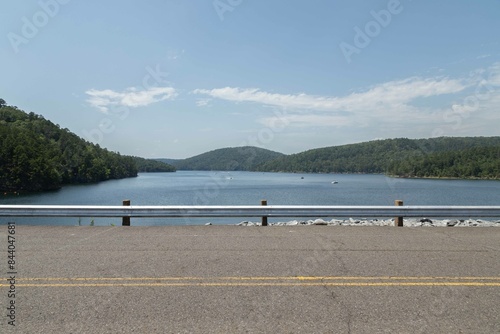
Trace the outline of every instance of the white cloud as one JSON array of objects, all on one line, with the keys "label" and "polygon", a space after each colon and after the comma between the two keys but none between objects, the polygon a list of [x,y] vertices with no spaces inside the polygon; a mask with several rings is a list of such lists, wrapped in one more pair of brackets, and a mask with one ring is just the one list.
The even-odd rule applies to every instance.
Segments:
[{"label": "white cloud", "polygon": [[442,78],[428,78],[412,77],[407,79],[388,82],[376,85],[364,91],[356,92],[343,96],[319,96],[304,94],[282,94],[266,92],[256,88],[245,89],[234,87],[229,87],[213,89],[196,89],[192,93],[206,95],[215,98],[239,103],[250,102],[285,109],[285,114],[278,117],[274,116],[267,116],[258,120],[263,125],[270,126],[278,121],[294,127],[320,126],[337,127],[353,126],[368,127],[374,120],[378,123],[403,123],[416,122],[429,124],[439,119],[435,110],[415,107],[412,103],[417,99],[461,92],[471,84],[461,80]]},{"label": "white cloud", "polygon": [[122,92],[116,92],[112,90],[101,90],[91,89],[85,92],[89,97],[87,100],[88,103],[99,110],[104,113],[108,113],[110,107],[118,107],[122,106],[129,107],[137,107],[150,105],[150,104],[165,100],[173,99],[178,95],[175,89],[171,87],[152,87],[148,89],[141,90],[131,87]]},{"label": "white cloud", "polygon": [[260,123],[268,128],[273,129],[279,129],[284,126],[291,125],[289,126],[300,127],[319,126],[317,125],[332,127],[340,127],[348,125],[352,122],[348,117],[343,116],[329,115],[325,115],[309,114],[305,115],[295,114],[286,114],[278,116],[266,117],[259,120],[259,124]]},{"label": "white cloud", "polygon": [[486,80],[489,84],[497,86],[500,86],[500,62],[497,62],[490,67],[488,72],[489,74]]},{"label": "white cloud", "polygon": [[207,98],[205,99],[199,99],[196,101],[196,105],[200,107],[208,106],[210,102],[213,99]]},{"label": "white cloud", "polygon": [[408,79],[397,81],[393,81],[377,85],[366,91],[339,97],[319,96],[304,94],[281,94],[265,92],[255,88],[245,89],[230,87],[220,88],[208,90],[204,89],[196,89],[193,93],[208,95],[214,98],[237,102],[252,102],[285,108],[338,112],[343,111],[347,112],[366,111],[376,109],[381,106],[393,108],[405,105],[417,98],[434,96],[459,92],[467,87],[461,81],[445,78],[437,78],[425,79],[414,77]]}]

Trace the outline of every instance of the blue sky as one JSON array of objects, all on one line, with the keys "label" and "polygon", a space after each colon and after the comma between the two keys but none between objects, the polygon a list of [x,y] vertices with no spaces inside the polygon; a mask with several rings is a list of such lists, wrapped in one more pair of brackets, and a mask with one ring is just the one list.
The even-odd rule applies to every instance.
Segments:
[{"label": "blue sky", "polygon": [[496,0],[466,1],[395,0],[353,1],[319,0],[313,1],[279,0],[160,0],[138,1],[27,0],[4,2],[0,15],[0,97],[26,111],[33,111],[85,138],[113,151],[146,157],[184,158],[218,148],[253,145],[289,154],[315,148],[396,137],[425,138],[440,136],[500,136],[500,3]]}]

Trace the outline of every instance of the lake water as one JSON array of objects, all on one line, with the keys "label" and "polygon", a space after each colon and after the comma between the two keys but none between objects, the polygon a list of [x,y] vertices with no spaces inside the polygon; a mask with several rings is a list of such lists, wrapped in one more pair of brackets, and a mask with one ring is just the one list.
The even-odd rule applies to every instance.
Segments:
[{"label": "lake water", "polygon": [[[398,199],[403,200],[406,205],[500,205],[500,181],[478,180],[450,180],[390,178],[382,175],[334,174],[309,174],[242,172],[179,171],[174,173],[142,173],[136,178],[113,180],[91,185],[66,186],[58,191],[16,196],[0,196],[0,204],[91,205],[121,205],[123,199],[130,199],[133,205],[260,205],[261,199],[266,199],[269,205],[394,205],[394,200]],[[121,225],[121,219],[79,217],[78,218],[15,218],[16,223],[26,224],[75,225],[90,225],[92,220],[95,225]],[[171,219],[163,218],[132,218],[132,225],[161,225],[204,224],[208,222],[215,224],[235,224],[247,218],[236,218]],[[7,218],[0,218],[2,223],[6,222]]]}]

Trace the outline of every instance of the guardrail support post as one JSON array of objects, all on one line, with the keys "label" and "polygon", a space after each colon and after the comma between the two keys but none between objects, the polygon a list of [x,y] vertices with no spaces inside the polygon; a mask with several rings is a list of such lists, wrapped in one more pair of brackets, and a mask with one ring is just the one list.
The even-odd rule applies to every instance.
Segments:
[{"label": "guardrail support post", "polygon": [[[403,226],[403,217],[395,217],[395,226]],[[395,200],[395,206],[403,206],[403,201],[401,200]]]},{"label": "guardrail support post", "polygon": [[[130,226],[130,217],[122,217],[122,226]],[[123,200],[123,206],[129,206],[131,205],[131,201],[129,200]]]},{"label": "guardrail support post", "polygon": [[[263,226],[267,226],[268,225],[268,221],[267,216],[263,216],[261,221],[261,225]],[[263,206],[267,206],[267,200],[261,200],[261,205]]]}]

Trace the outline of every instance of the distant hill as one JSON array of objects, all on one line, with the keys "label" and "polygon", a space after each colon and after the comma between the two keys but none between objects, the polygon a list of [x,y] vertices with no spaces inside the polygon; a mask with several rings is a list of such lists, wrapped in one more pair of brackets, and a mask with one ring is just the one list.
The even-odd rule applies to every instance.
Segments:
[{"label": "distant hill", "polygon": [[255,171],[286,172],[335,173],[386,173],[394,176],[411,177],[445,177],[468,178],[487,178],[500,179],[500,137],[442,137],[429,139],[408,139],[404,138],[379,140],[362,143],[315,149],[296,154],[284,156],[274,160],[265,162],[255,167]]},{"label": "distant hill", "polygon": [[168,161],[179,170],[207,170],[230,171],[247,171],[255,169],[256,166],[283,156],[283,154],[265,149],[249,146],[242,147],[235,147],[218,149],[189,158],[180,160],[157,159],[160,161]]},{"label": "distant hill", "polygon": [[208,152],[186,159],[156,159],[171,164],[180,170],[211,170],[232,171],[236,170],[253,171],[280,172],[333,173],[359,173],[386,174],[398,177],[432,177],[500,179],[500,137],[442,137],[427,139],[411,139],[403,138],[379,140],[354,144],[313,149],[297,154],[287,155],[255,147],[240,147],[220,149]]},{"label": "distant hill", "polygon": [[39,115],[24,112],[16,107],[6,105],[4,100],[0,99],[0,151],[0,192],[27,192],[57,189],[66,184],[88,183],[137,176],[138,171],[149,169],[174,170],[173,166],[168,166],[156,161],[149,162],[141,158],[124,156],[88,142],[66,129],[62,129],[57,125]]},{"label": "distant hill", "polygon": [[139,157],[133,157],[134,161],[136,164],[139,172],[153,173],[156,172],[175,172],[176,168],[173,166],[165,162],[156,160],[157,159],[147,159]]},{"label": "distant hill", "polygon": [[156,159],[152,159],[169,165],[170,165],[174,166],[177,162],[183,160],[181,159],[176,159],[162,158],[158,158]]}]

